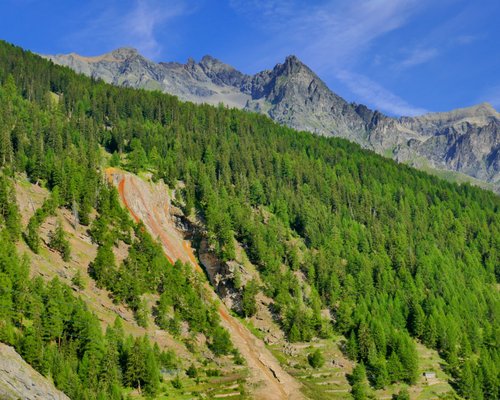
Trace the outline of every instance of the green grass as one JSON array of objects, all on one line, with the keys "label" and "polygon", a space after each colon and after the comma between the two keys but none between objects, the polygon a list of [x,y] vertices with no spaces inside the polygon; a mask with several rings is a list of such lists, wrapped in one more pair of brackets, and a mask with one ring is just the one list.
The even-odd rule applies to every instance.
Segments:
[{"label": "green grass", "polygon": [[218,395],[223,395],[233,393],[239,393],[238,395],[225,397],[227,399],[245,399],[246,397],[242,388],[242,383],[245,377],[245,374],[235,374],[231,376],[221,377],[201,377],[197,383],[194,379],[186,378],[181,379],[183,387],[179,389],[174,388],[169,382],[165,383],[164,387],[169,396],[164,398],[180,400],[196,398],[217,398]]},{"label": "green grass", "polygon": [[[221,398],[232,400],[243,400],[248,398],[243,387],[243,383],[246,377],[246,371],[243,372],[219,377],[213,377],[201,376],[198,380],[189,378],[184,376],[180,378],[183,387],[177,389],[172,386],[171,382],[175,376],[164,376],[164,380],[160,387],[159,391],[154,398],[162,400],[187,400],[199,398],[208,398],[212,399],[217,398],[222,395],[227,395]],[[126,394],[135,399],[147,399],[148,397],[139,395],[136,391],[128,389]],[[234,392],[235,396],[226,396]]]},{"label": "green grass", "polygon": [[235,318],[239,320],[254,336],[263,341],[265,336],[263,332],[256,328],[252,323],[245,319],[241,317],[233,311],[230,311],[231,315]]},{"label": "green grass", "polygon": [[[448,381],[450,378],[441,368],[445,363],[436,351],[427,348],[421,344],[417,342],[417,349],[419,357],[419,377],[416,385],[409,388],[411,399],[420,400],[431,400],[440,398],[445,395],[455,395],[453,390]],[[390,386],[383,390],[379,390],[374,392],[377,398],[390,396],[394,393],[398,393],[400,389],[408,385],[400,384],[396,384]],[[437,383],[429,385],[423,375],[424,372],[436,372]]]},{"label": "green grass", "polygon": [[429,161],[421,157],[417,157],[417,158],[407,161],[406,164],[413,166],[431,175],[433,175],[441,179],[451,182],[459,184],[469,183],[469,184],[483,188],[488,190],[495,191],[495,185],[484,181],[479,180],[473,177],[456,171],[446,170],[435,168],[429,165]]},{"label": "green grass", "polygon": [[[346,372],[350,372],[351,368],[350,364],[343,356],[338,346],[340,338],[333,338],[310,343],[302,343],[294,346],[293,354],[288,354],[282,346],[277,344],[268,346],[274,355],[288,372],[303,384],[302,391],[306,397],[315,400],[320,400],[328,398],[343,399],[351,398],[350,393],[350,386],[346,378]],[[307,361],[307,356],[316,348],[320,348],[325,358],[325,363],[321,368],[313,369]],[[344,366],[338,365],[339,362]]]},{"label": "green grass", "polygon": [[[352,363],[344,357],[339,346],[343,337],[336,338],[321,340],[315,342],[298,344],[297,349],[291,354],[280,344],[269,345],[268,347],[284,368],[288,372],[303,384],[303,392],[306,397],[314,400],[333,399],[347,399],[351,398],[350,392],[351,388],[346,377],[352,371]],[[427,400],[445,398],[457,398],[452,388],[448,382],[449,376],[441,369],[444,362],[436,351],[427,348],[417,342],[417,348],[419,356],[419,376],[417,384],[409,388],[411,400]],[[320,348],[325,358],[325,365],[318,369],[314,369],[308,364],[307,355],[315,348]],[[392,394],[398,393],[406,384],[394,384],[382,390],[370,390],[375,398],[391,398]],[[437,382],[429,385],[422,374],[428,371],[436,372]]]}]

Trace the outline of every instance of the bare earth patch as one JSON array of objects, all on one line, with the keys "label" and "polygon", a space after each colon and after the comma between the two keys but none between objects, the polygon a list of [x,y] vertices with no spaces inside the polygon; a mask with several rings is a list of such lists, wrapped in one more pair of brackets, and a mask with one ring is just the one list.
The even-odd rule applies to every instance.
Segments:
[{"label": "bare earth patch", "polygon": [[[149,232],[160,240],[167,256],[171,261],[180,260],[191,263],[196,270],[201,272],[201,268],[195,258],[189,242],[185,241],[181,233],[176,229],[170,214],[170,202],[166,185],[148,183],[129,173],[115,169],[107,169],[107,176],[118,188],[121,200],[136,220],[142,220]],[[303,397],[300,391],[301,384],[285,371],[267,348],[262,341],[255,337],[242,323],[232,316],[224,305],[219,302],[219,311],[223,325],[229,332],[233,343],[247,362],[250,372],[249,382],[252,398],[273,400],[286,399],[302,399]],[[207,282],[206,286],[213,299],[218,298]]]}]

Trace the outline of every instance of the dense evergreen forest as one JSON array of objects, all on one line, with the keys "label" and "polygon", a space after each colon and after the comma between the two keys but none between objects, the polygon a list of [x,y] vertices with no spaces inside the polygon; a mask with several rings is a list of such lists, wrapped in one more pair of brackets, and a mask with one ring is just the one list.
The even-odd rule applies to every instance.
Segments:
[{"label": "dense evergreen forest", "polygon": [[46,284],[40,276],[29,280],[29,259],[18,257],[15,242],[20,234],[19,214],[15,202],[13,187],[5,176],[0,176],[0,197],[2,229],[0,236],[0,340],[15,347],[25,360],[42,373],[51,376],[57,387],[74,399],[122,399],[122,390],[124,386],[141,387],[145,394],[155,394],[160,384],[160,367],[175,368],[177,363],[174,353],[161,351],[156,344],[151,344],[147,337],[133,339],[125,334],[119,318],[103,334],[98,318],[89,311],[83,301],[75,297],[71,289],[55,278]]},{"label": "dense evergreen forest", "polygon": [[[197,285],[180,264],[173,268],[160,254],[162,249],[138,227],[134,227],[117,205],[116,194],[102,181],[103,149],[112,154],[111,161],[135,172],[148,170],[172,186],[183,180],[182,203],[186,214],[197,213],[206,225],[209,241],[223,261],[235,257],[235,240],[241,243],[251,261],[258,267],[266,294],[272,298],[283,329],[290,341],[304,341],[338,332],[347,338],[346,351],[376,389],[398,381],[414,383],[417,377],[416,339],[441,353],[459,394],[470,399],[500,399],[500,298],[498,290],[500,275],[500,197],[469,185],[457,186],[386,159],[341,139],[318,137],[279,126],[263,116],[225,108],[183,103],[166,94],[114,87],[79,75],[3,42],[0,47],[0,166],[8,177],[24,171],[32,181],[48,186],[56,207],[77,208],[81,223],[88,224],[100,252],[90,268],[93,278],[141,316],[140,294],[151,292],[162,294],[157,319],[161,327],[174,332],[181,319],[208,336],[214,352],[231,352],[225,331],[218,327],[214,310],[197,302]],[[103,335],[89,312],[56,281],[44,286],[38,279],[26,281],[28,260],[19,260],[12,247],[21,232],[8,179],[2,178],[0,220],[3,228],[0,250],[0,283],[1,340],[14,343],[24,357],[42,371],[69,363],[91,396],[101,391],[112,397],[115,385],[137,385],[143,378],[130,378],[127,368],[136,347],[141,348],[152,368],[167,358],[145,340],[125,340],[118,327]],[[109,363],[108,351],[120,360],[114,376],[106,381],[84,370],[90,356]],[[133,248],[123,266],[114,265],[111,248],[119,240],[128,241]],[[36,243],[36,219],[24,234],[27,244]],[[48,349],[52,361],[42,365],[36,355],[40,348]],[[58,309],[62,323],[48,322],[50,306]],[[161,307],[176,309],[174,317],[165,321]],[[187,288],[181,298],[169,295],[177,287]],[[321,316],[324,308],[331,310],[332,321]],[[62,376],[57,384],[62,388],[70,377]],[[98,210],[98,219],[90,220],[91,209]],[[110,382],[109,388],[100,389],[101,382]],[[46,323],[50,330],[33,329]],[[47,204],[40,217],[55,205]],[[362,399],[363,390],[352,394]],[[45,332],[41,338],[33,332]]]}]

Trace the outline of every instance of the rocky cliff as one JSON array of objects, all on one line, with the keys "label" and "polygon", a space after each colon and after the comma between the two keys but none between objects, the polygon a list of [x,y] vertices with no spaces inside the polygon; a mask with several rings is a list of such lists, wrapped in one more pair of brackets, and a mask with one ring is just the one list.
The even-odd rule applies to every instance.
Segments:
[{"label": "rocky cliff", "polygon": [[390,155],[398,161],[413,164],[418,167],[425,165],[432,168],[458,172],[488,183],[498,191],[500,187],[500,138],[499,134],[500,120],[500,114],[488,104],[484,103],[473,107],[440,113],[432,113],[417,117],[405,117],[396,119],[383,116],[379,116],[374,124],[370,127],[368,140],[373,150],[383,154]]},{"label": "rocky cliff", "polygon": [[207,55],[199,62],[189,59],[186,64],[174,63],[156,63],[140,55],[135,49],[122,48],[97,57],[83,57],[77,54],[46,56],[55,63],[68,66],[78,72],[118,85],[162,91],[178,96],[181,100],[213,104],[223,103],[229,106],[264,113],[276,121],[299,130],[306,130],[320,135],[344,137],[378,153],[421,168],[451,171],[485,182],[494,190],[500,193],[500,144],[498,132],[500,123],[500,114],[488,104],[481,104],[473,107],[440,113],[432,113],[417,117],[392,118],[361,105],[349,103],[329,89],[323,81],[309,68],[294,56],[287,57],[284,63],[276,65],[273,69],[260,72],[252,76],[240,72],[229,65]]},{"label": "rocky cliff", "polygon": [[11,347],[0,342],[0,399],[5,400],[15,400],[19,399],[28,400],[70,400],[67,396],[55,388],[51,381],[44,377],[23,360],[19,354]]}]

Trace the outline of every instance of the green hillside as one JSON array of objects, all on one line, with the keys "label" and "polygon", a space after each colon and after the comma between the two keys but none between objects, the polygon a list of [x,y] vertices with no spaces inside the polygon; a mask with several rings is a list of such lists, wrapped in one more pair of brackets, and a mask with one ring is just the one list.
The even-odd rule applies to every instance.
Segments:
[{"label": "green hillside", "polygon": [[[77,211],[81,224],[88,224],[93,239],[100,247],[91,268],[93,279],[113,294],[115,301],[133,309],[139,323],[145,314],[140,299],[143,294],[160,295],[159,326],[173,332],[185,321],[192,331],[204,333],[213,354],[231,354],[232,346],[212,306],[182,267],[172,268],[153,239],[130,220],[118,204],[116,192],[103,179],[103,167],[116,164],[135,173],[147,170],[173,187],[183,182],[178,201],[186,215],[197,215],[204,223],[207,239],[221,261],[234,260],[238,244],[258,270],[262,285],[243,288],[243,315],[252,316],[255,293],[261,291],[273,300],[273,311],[289,342],[329,339],[335,332],[347,338],[345,353],[357,363],[351,382],[354,398],[364,398],[367,384],[378,390],[396,382],[415,383],[419,377],[418,354],[414,339],[441,353],[458,394],[469,399],[496,399],[500,397],[500,296],[497,288],[500,277],[500,197],[467,184],[459,186],[385,159],[342,139],[318,137],[276,125],[265,117],[236,110],[180,102],[176,98],[156,92],[119,88],[86,78],[1,41],[0,48],[0,166],[3,170],[0,188],[0,219],[3,230],[0,239],[0,339],[15,346],[27,361],[45,374],[54,377],[55,384],[74,398],[120,398],[123,387],[142,387],[153,395],[158,391],[160,365],[169,359],[145,339],[127,340],[115,329],[103,334],[94,319],[72,292],[55,281],[47,285],[26,279],[28,261],[17,258],[13,242],[24,239],[35,253],[39,247],[38,226],[59,207]],[[20,225],[11,182],[21,172],[53,193],[25,227]],[[121,241],[132,245],[127,260],[118,266],[109,250]],[[64,236],[54,239],[54,249],[65,256]],[[162,318],[162,307],[174,309],[172,319]],[[81,390],[67,385],[76,380]]]}]

